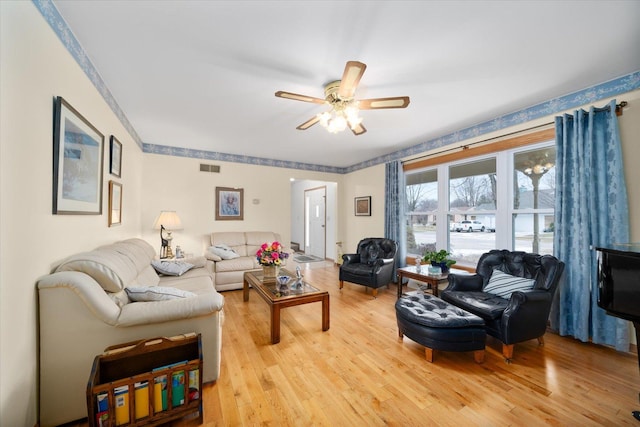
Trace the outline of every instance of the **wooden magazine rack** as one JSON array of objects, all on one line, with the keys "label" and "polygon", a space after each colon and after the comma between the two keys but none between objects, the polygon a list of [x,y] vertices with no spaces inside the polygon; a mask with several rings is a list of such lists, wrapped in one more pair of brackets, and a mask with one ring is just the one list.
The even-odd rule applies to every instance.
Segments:
[{"label": "wooden magazine rack", "polygon": [[154,425],[161,424],[190,415],[198,415],[200,424],[203,424],[202,395],[202,352],[200,334],[192,333],[175,337],[151,339],[127,343],[107,348],[104,353],[95,357],[87,389],[87,405],[89,426],[101,427]]}]

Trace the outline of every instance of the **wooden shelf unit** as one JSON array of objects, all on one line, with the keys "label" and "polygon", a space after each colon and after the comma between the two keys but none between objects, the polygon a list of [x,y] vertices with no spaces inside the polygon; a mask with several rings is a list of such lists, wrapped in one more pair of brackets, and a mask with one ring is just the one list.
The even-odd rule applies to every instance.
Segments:
[{"label": "wooden shelf unit", "polygon": [[[87,389],[88,426],[94,427],[158,425],[190,415],[198,417],[201,425],[203,421],[202,398],[202,351],[200,335],[195,333],[169,338],[157,338],[122,344],[107,348],[104,353],[95,357]],[[103,411],[98,407],[98,396],[105,401],[107,409]],[[156,384],[156,380],[164,377],[167,382]],[[136,388],[146,382],[146,387]],[[163,395],[163,384],[166,384],[165,391]]]}]

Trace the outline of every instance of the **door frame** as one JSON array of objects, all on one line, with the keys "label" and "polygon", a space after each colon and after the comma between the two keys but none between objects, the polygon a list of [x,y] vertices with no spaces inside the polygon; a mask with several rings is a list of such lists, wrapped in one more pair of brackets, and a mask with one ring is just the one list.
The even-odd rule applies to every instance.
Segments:
[{"label": "door frame", "polygon": [[306,199],[307,201],[307,193],[320,190],[323,190],[324,194],[324,200],[323,221],[324,225],[322,234],[323,244],[323,253],[322,258],[326,260],[326,232],[327,192],[327,188],[326,184],[321,186],[305,189],[304,188],[303,205],[303,213],[304,217],[303,222],[303,246],[306,254],[307,242],[308,222],[307,220],[308,216]]}]

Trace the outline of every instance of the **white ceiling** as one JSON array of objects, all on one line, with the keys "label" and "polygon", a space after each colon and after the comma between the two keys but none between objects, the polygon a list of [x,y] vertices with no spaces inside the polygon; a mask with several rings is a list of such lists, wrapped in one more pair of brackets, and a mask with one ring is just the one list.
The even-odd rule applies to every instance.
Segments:
[{"label": "white ceiling", "polygon": [[[233,1],[58,1],[54,2],[124,113],[144,143],[339,167],[346,167],[411,146],[640,70],[640,1]],[[318,124],[303,132],[294,128],[327,108],[319,105],[277,98],[273,94],[281,90],[323,98],[323,84],[340,78],[347,60],[357,60],[368,64],[355,98],[368,98],[409,95],[412,101],[407,109],[362,111],[367,133],[356,137],[349,131],[331,135]]]}]

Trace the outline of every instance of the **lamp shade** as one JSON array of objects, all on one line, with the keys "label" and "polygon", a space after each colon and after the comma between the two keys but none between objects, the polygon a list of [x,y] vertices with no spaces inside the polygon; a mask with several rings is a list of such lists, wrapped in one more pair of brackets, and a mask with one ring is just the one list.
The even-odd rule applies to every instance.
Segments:
[{"label": "lamp shade", "polygon": [[181,230],[183,229],[180,218],[175,211],[161,211],[154,224],[154,229],[159,230],[163,226],[168,230]]}]

